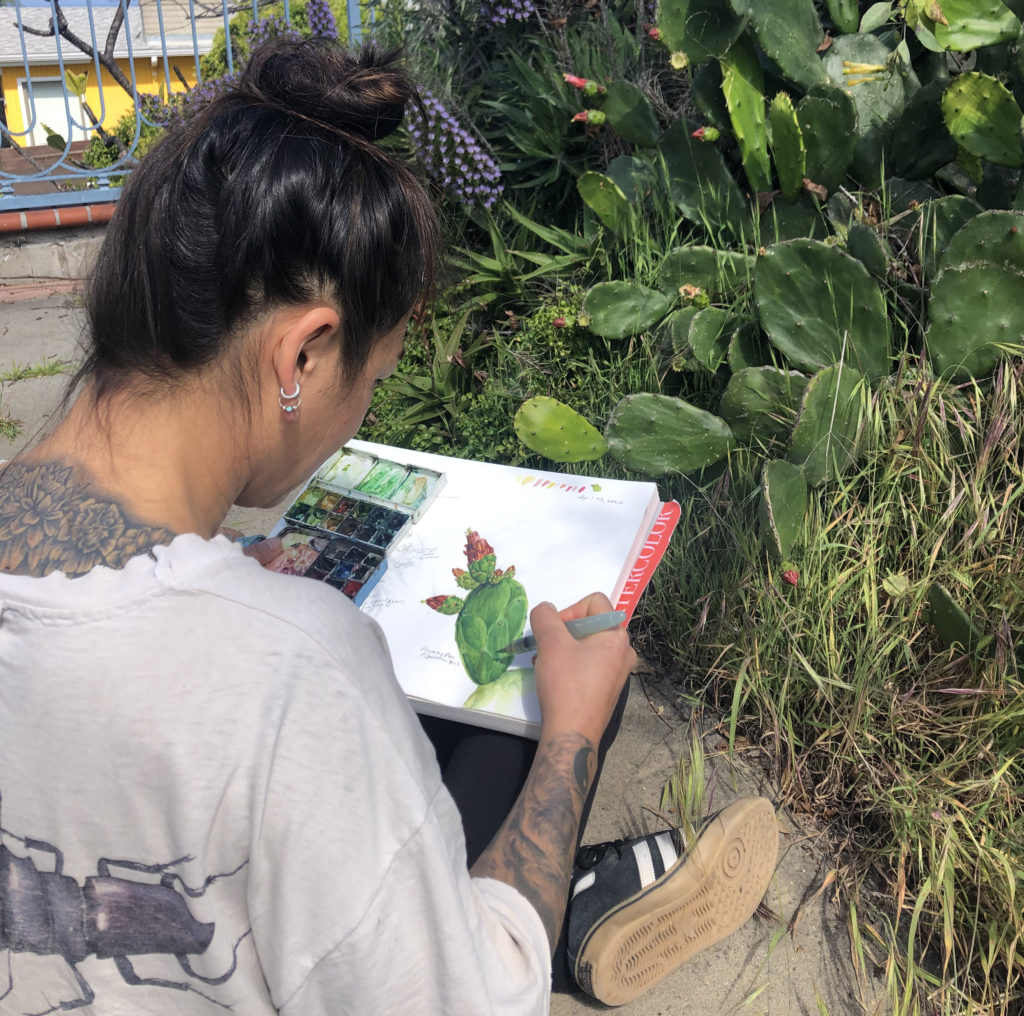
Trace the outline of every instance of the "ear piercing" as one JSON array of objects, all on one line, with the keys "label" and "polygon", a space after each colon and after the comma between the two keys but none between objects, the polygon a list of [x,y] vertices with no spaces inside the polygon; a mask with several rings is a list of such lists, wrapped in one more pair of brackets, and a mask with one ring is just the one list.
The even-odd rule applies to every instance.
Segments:
[{"label": "ear piercing", "polygon": [[[282,386],[279,389],[279,406],[285,413],[290,414],[298,410],[301,403],[300,385],[296,381],[294,393],[286,393]],[[295,404],[285,404],[293,402]]]}]

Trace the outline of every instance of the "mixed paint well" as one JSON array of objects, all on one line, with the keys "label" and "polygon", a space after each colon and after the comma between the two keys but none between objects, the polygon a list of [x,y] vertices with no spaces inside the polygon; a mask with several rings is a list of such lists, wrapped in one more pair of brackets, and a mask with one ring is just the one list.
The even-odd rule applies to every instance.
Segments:
[{"label": "mixed paint well", "polygon": [[345,448],[326,462],[292,504],[272,534],[282,539],[284,551],[266,567],[279,573],[302,575],[329,583],[360,604],[387,570],[387,555],[407,526],[415,521],[444,484],[443,473],[418,468]]}]

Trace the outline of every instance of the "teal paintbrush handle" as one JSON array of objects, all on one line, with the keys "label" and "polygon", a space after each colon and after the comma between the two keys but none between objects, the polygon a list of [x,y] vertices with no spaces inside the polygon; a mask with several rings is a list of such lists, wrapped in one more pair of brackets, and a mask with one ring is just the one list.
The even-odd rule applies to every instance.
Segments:
[{"label": "teal paintbrush handle", "polygon": [[[614,628],[625,622],[626,616],[624,611],[613,611],[568,621],[565,626],[569,632],[576,640],[580,640],[589,635]],[[531,634],[514,641],[499,652],[503,654],[518,655],[522,653],[535,651],[537,647],[536,638]]]}]

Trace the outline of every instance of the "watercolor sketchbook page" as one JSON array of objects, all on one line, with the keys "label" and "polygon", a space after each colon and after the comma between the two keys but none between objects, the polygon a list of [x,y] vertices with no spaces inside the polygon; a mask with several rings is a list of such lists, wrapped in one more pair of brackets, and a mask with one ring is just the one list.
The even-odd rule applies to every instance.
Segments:
[{"label": "watercolor sketchbook page", "polygon": [[[444,486],[420,520],[407,527],[390,552],[387,572],[360,607],[383,627],[399,682],[418,712],[533,737],[538,737],[540,716],[529,653],[512,658],[498,651],[528,630],[528,610],[544,599],[563,607],[598,589],[617,604],[628,583],[633,603],[641,590],[638,575],[654,570],[648,553],[646,569],[638,569],[646,541],[663,514],[656,484],[569,475],[458,459],[353,440],[348,447],[445,474]],[[673,527],[661,521],[664,543]]]}]

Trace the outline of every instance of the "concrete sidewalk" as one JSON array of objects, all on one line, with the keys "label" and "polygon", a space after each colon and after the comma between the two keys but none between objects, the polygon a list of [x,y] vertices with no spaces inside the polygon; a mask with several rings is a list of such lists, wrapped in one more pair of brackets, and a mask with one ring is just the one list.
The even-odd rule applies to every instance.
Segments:
[{"label": "concrete sidewalk", "polygon": [[[730,1013],[814,1016],[850,1016],[881,1011],[882,985],[876,980],[858,980],[851,961],[851,942],[832,892],[822,890],[828,871],[815,828],[782,813],[779,865],[765,902],[773,917],[755,917],[728,939],[692,959],[639,1000],[617,1010],[627,1016]],[[80,358],[78,339],[85,323],[75,283],[100,233],[85,236],[48,235],[22,245],[0,241],[0,375],[12,365],[29,366],[54,358],[73,364]],[[673,774],[690,740],[690,712],[670,674],[646,673],[635,678],[621,732],[608,757],[585,839],[592,842],[634,834],[641,822],[650,830],[663,827],[657,815],[663,783]],[[0,384],[0,419],[7,413],[20,422],[21,432],[13,441],[0,435],[0,460],[9,457],[31,440],[51,419],[67,377],[34,377]],[[741,754],[730,761],[721,749],[719,736],[710,731],[704,738],[710,803],[715,809],[746,793],[775,797],[774,789]],[[227,522],[245,531],[265,531],[281,512],[235,511]],[[570,1016],[607,1008],[583,997],[558,996],[552,1001],[552,1016]]]}]

